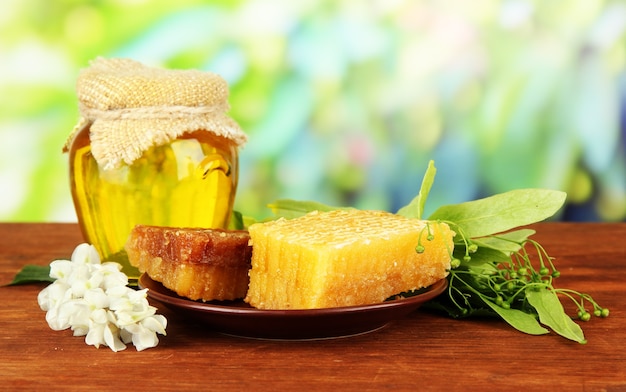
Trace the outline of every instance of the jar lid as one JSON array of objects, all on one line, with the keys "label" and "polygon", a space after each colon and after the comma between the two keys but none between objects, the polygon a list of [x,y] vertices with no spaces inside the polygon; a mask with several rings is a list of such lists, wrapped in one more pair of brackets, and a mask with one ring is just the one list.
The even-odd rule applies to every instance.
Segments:
[{"label": "jar lid", "polygon": [[228,107],[228,84],[217,74],[195,70],[168,70],[150,67],[130,59],[110,59],[98,58],[79,73],[76,88],[79,103],[80,119],[63,149],[67,151],[77,133],[86,125],[90,125],[90,136],[92,155],[104,169],[119,167],[122,163],[131,164],[151,147],[165,144],[188,132],[204,130],[229,139],[237,145],[243,145],[248,138],[236,122],[226,114]]}]

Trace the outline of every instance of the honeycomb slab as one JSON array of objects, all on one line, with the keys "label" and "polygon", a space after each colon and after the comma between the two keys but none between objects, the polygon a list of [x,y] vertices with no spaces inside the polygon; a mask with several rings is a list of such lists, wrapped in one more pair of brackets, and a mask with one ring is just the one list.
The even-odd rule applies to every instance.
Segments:
[{"label": "honeycomb slab", "polygon": [[252,306],[261,309],[314,309],[378,303],[398,293],[424,288],[446,277],[450,268],[454,233],[445,223],[411,219],[381,211],[353,210],[337,210],[329,212],[313,212],[299,218],[289,220],[283,219],[250,225],[249,232],[253,249],[248,292],[244,300]]},{"label": "honeycomb slab", "polygon": [[216,229],[178,228],[138,225],[133,228],[125,247],[130,263],[137,268],[179,295],[195,300],[231,300],[244,298],[248,288],[248,275],[252,250],[249,244],[249,232]]}]

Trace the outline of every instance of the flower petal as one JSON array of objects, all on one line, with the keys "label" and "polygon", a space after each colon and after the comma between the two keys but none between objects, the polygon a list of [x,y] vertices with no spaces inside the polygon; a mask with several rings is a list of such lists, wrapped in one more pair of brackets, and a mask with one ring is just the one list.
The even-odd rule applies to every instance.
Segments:
[{"label": "flower petal", "polygon": [[82,243],[76,247],[71,256],[71,261],[75,263],[96,264],[101,264],[100,256],[94,246],[86,243]]},{"label": "flower petal", "polygon": [[86,335],[85,340],[86,344],[93,345],[98,349],[101,344],[105,344],[104,337],[104,324],[93,323],[89,326],[89,330]]},{"label": "flower petal", "polygon": [[63,281],[69,277],[71,273],[73,266],[70,260],[55,260],[50,263],[50,271],[49,276],[52,278]]},{"label": "flower petal", "polygon": [[150,330],[165,336],[166,334],[167,319],[161,315],[154,315],[141,321],[141,325]]},{"label": "flower petal", "polygon": [[84,298],[85,300],[93,310],[98,309],[108,308],[110,303],[109,297],[106,294],[101,288],[93,288],[85,291]]},{"label": "flower petal", "polygon": [[145,349],[154,347],[158,344],[159,340],[156,333],[140,325],[134,325],[133,328],[135,332],[132,335],[132,341],[137,350],[138,351],[142,351]]},{"label": "flower petal", "polygon": [[104,330],[104,339],[105,343],[111,350],[115,352],[126,349],[126,345],[120,340],[118,333],[118,329],[114,325],[109,323],[109,324],[105,325]]}]

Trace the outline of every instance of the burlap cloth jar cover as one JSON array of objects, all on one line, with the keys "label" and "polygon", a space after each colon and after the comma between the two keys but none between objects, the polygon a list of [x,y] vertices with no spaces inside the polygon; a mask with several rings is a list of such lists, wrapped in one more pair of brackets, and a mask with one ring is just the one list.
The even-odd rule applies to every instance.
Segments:
[{"label": "burlap cloth jar cover", "polygon": [[231,140],[240,147],[248,139],[237,123],[226,114],[228,110],[228,85],[218,74],[193,70],[167,70],[150,67],[131,59],[110,59],[98,58],[79,73],[76,89],[79,103],[80,118],[65,146],[66,152],[77,134],[85,125],[90,125],[90,138],[92,154],[100,167],[106,170],[116,168],[125,163],[130,165],[151,147],[165,144],[188,132],[206,130]]}]

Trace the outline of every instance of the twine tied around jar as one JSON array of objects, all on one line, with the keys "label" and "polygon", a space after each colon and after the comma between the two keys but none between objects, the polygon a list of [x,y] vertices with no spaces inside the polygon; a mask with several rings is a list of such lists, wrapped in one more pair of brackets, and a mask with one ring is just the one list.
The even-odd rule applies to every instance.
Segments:
[{"label": "twine tied around jar", "polygon": [[63,150],[67,152],[75,136],[84,126],[89,126],[92,155],[104,170],[116,168],[125,163],[130,165],[151,147],[165,144],[186,133],[203,130],[231,140],[240,147],[248,138],[236,122],[226,114],[228,107],[228,84],[217,74],[195,70],[168,70],[150,67],[131,59],[110,59],[98,58],[79,73],[76,88],[79,104],[80,118]]}]

